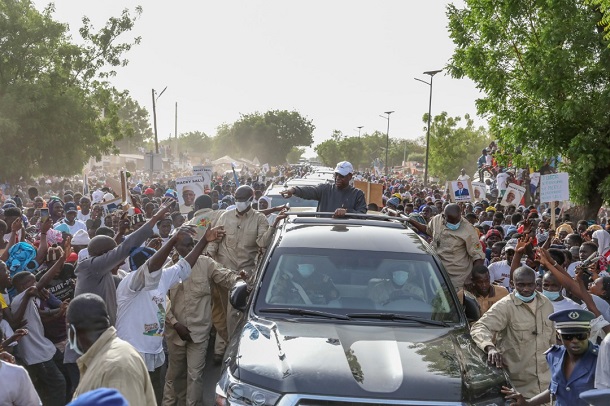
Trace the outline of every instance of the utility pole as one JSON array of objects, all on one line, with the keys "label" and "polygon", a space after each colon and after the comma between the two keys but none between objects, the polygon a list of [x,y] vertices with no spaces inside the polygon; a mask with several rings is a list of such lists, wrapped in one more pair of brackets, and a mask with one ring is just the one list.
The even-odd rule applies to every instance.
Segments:
[{"label": "utility pole", "polygon": [[179,145],[177,127],[178,129],[178,104],[176,101],[175,106],[175,128],[176,148],[176,157],[178,160],[178,162],[180,162],[179,155]]},{"label": "utility pole", "polygon": [[[153,116],[154,135],[155,137],[155,151],[157,155],[159,153],[158,138],[157,127],[156,106],[156,105],[155,91],[153,87],[152,92]],[[152,158],[151,160],[151,174],[152,172]]]}]

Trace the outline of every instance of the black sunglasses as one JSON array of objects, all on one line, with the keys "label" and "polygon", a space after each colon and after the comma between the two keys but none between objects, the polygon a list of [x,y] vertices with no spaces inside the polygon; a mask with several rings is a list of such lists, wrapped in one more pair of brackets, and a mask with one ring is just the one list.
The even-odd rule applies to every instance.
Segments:
[{"label": "black sunglasses", "polygon": [[587,339],[588,339],[588,333],[571,333],[569,334],[561,334],[561,339],[567,341],[571,341],[575,338],[579,341],[583,341]]}]

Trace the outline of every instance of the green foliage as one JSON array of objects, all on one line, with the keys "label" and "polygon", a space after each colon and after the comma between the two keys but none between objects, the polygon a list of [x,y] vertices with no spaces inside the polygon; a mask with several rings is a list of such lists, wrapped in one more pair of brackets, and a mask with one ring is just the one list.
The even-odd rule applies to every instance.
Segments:
[{"label": "green foliage", "polygon": [[292,147],[290,151],[287,155],[286,160],[289,163],[293,164],[297,164],[305,151],[305,148],[293,147]]},{"label": "green foliage", "polygon": [[115,142],[115,146],[123,153],[136,153],[138,147],[143,147],[145,143],[153,139],[154,135],[150,123],[149,114],[146,108],[140,106],[138,102],[131,98],[128,94],[123,94],[116,102],[119,106],[118,114],[120,121],[124,127],[125,137],[119,141]]},{"label": "green foliage", "polygon": [[610,0],[586,0],[585,3],[593,6],[597,10],[600,15],[600,20],[598,24],[605,33],[605,39],[610,41]]},{"label": "green foliage", "polygon": [[214,140],[215,146],[215,155],[221,156],[227,154],[248,159],[258,158],[260,162],[267,162],[271,164],[277,164],[284,163],[289,152],[296,146],[309,146],[313,141],[313,131],[315,127],[310,120],[302,116],[297,111],[273,110],[262,114],[257,112],[245,115],[241,115],[240,119],[231,125],[223,125],[218,128],[217,135]]},{"label": "green foliage", "polygon": [[[462,168],[472,177],[477,168],[477,161],[482,149],[489,145],[491,141],[484,127],[475,128],[474,123],[469,115],[465,115],[466,127],[458,127],[462,117],[449,117],[445,111],[434,117],[431,124],[429,158],[429,175],[438,177],[443,181],[455,179],[459,175]],[[428,113],[422,117],[425,124],[428,120]]]},{"label": "green foliage", "polygon": [[[364,134],[360,137],[342,137],[336,136],[341,133],[335,130],[329,139],[319,144],[315,148],[319,158],[325,165],[334,166],[338,162],[346,160],[351,162],[356,168],[372,168],[372,162],[376,159],[385,160],[386,140],[386,134],[377,131],[372,134]],[[424,151],[424,147],[416,141],[390,138],[389,143],[388,159],[390,166],[400,166],[406,155],[413,153],[420,153]]]},{"label": "green foliage", "polygon": [[124,96],[107,83],[106,79],[115,74],[114,69],[127,63],[121,56],[138,42],[115,44],[117,37],[131,29],[142,9],[136,8],[136,17],[132,17],[126,9],[120,17],[110,19],[100,31],[95,31],[85,17],[81,31],[83,46],[71,42],[66,25],[52,19],[52,5],[40,12],[27,0],[0,0],[0,30],[3,38],[0,42],[0,133],[3,137],[0,152],[0,174],[9,181],[42,173],[61,175],[69,175],[80,172],[83,165],[92,155],[97,157],[114,150],[114,141],[133,132],[119,117],[119,100]]},{"label": "green foliage", "polygon": [[412,153],[408,155],[407,160],[408,161],[412,161],[417,162],[423,164],[425,163],[425,153]]},{"label": "green foliage", "polygon": [[448,9],[450,35],[457,47],[447,69],[455,78],[470,77],[485,95],[477,101],[478,112],[489,118],[491,132],[500,142],[500,147],[519,165],[539,166],[551,157],[562,155],[564,169],[571,174],[571,199],[589,206],[588,216],[594,216],[602,203],[610,198],[610,116],[607,111],[610,100],[610,49],[597,28],[599,12],[577,0],[558,0],[532,1],[512,0],[500,2],[489,0],[465,0],[466,6],[463,10],[449,4]]}]

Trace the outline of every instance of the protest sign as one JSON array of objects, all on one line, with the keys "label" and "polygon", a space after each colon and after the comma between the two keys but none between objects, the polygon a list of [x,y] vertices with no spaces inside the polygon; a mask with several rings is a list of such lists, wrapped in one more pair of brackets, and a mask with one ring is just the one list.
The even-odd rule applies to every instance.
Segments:
[{"label": "protest sign", "polygon": [[122,202],[122,198],[117,198],[109,201],[105,201],[101,203],[100,204],[103,210],[104,214],[104,215],[112,213],[118,209]]},{"label": "protest sign", "polygon": [[472,182],[471,185],[474,195],[474,200],[478,202],[479,202],[486,199],[486,186],[484,182]]},{"label": "protest sign", "polygon": [[187,214],[193,210],[193,205],[196,198],[204,194],[204,184],[202,176],[191,176],[187,177],[176,178],[176,187],[178,195],[179,207],[180,213]]},{"label": "protest sign", "polygon": [[540,202],[552,202],[569,200],[569,180],[568,173],[553,173],[555,174],[542,175],[540,178]]},{"label": "protest sign", "polygon": [[209,189],[211,189],[211,183],[213,172],[213,167],[211,166],[197,165],[193,167],[193,175],[197,176],[201,176],[203,178],[204,190]]},{"label": "protest sign", "polygon": [[520,204],[522,198],[525,193],[525,187],[520,186],[516,184],[510,183],[507,187],[503,197],[500,204],[506,207],[511,204],[516,206]]},{"label": "protest sign", "polygon": [[472,187],[470,181],[463,180],[465,181],[450,181],[450,188],[451,190],[449,194],[451,201],[456,202],[468,202],[472,201],[473,193],[471,193]]}]

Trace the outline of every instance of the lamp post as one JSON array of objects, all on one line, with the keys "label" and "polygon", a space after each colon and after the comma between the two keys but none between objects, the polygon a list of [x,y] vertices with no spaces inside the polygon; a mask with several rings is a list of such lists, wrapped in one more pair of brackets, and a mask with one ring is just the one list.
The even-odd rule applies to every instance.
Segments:
[{"label": "lamp post", "polygon": [[427,187],[428,183],[428,171],[429,149],[430,130],[431,122],[431,107],[432,99],[433,79],[434,75],[441,72],[443,70],[434,70],[432,71],[427,71],[422,73],[430,76],[430,81],[429,83],[423,80],[418,78],[413,78],[416,80],[426,84],[430,87],[429,106],[428,122],[426,140],[426,153],[425,157],[424,180],[424,187]]},{"label": "lamp post", "polygon": [[389,140],[389,135],[390,115],[395,111],[387,111],[383,113],[387,115],[387,116],[380,115],[380,117],[387,119],[386,143],[385,160],[384,165],[386,178],[388,175],[388,160]]},{"label": "lamp post", "polygon": [[360,138],[361,132],[361,128],[362,130],[363,126],[359,126],[357,127],[358,131],[358,138]]},{"label": "lamp post", "polygon": [[157,129],[156,107],[156,102],[161,96],[165,91],[167,89],[167,85],[161,92],[160,94],[156,95],[156,92],[154,88],[152,90],[153,115],[154,130],[155,140],[155,150],[156,154],[159,154],[158,138]]}]

